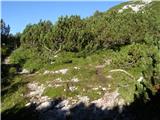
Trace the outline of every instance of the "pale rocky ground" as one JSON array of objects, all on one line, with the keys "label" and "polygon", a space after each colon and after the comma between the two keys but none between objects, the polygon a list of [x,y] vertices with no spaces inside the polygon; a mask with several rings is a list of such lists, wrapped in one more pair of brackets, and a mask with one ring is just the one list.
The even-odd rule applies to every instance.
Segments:
[{"label": "pale rocky ground", "polygon": [[120,8],[118,12],[121,13],[125,10],[128,9],[132,9],[132,11],[136,12],[136,13],[141,10],[143,10],[144,7],[152,2],[152,0],[142,0],[142,4],[131,4],[123,6],[121,9]]},{"label": "pale rocky ground", "polygon": [[[118,120],[117,115],[117,114],[122,112],[123,110],[123,106],[128,105],[125,101],[121,96],[118,89],[115,89],[117,90],[111,92],[109,89],[110,89],[110,85],[109,83],[107,87],[100,86],[102,85],[95,86],[91,86],[91,90],[97,92],[101,97],[95,100],[91,100],[87,95],[83,96],[81,95],[77,95],[73,97],[69,97],[64,99],[60,98],[56,98],[54,99],[47,96],[43,95],[45,89],[52,87],[56,88],[61,87],[62,87],[64,82],[70,82],[77,83],[81,81],[76,77],[74,76],[69,80],[62,80],[62,78],[57,78],[53,81],[46,81],[46,83],[39,83],[34,81],[27,84],[28,93],[23,96],[28,99],[28,103],[24,106],[29,107],[33,105],[35,106],[35,111],[37,111],[39,115],[39,119],[42,120],[86,120],[84,119],[94,120],[113,119]],[[105,66],[110,64],[111,60],[106,60],[104,64],[95,66],[96,70],[98,76],[100,76],[100,79],[113,79],[111,75],[105,76],[103,76],[101,69],[103,69]],[[34,73],[37,74],[45,75],[52,74],[60,74],[65,75],[70,70],[66,68],[62,69],[61,69],[54,71],[45,70],[43,73]],[[123,72],[132,78],[134,77],[127,72],[121,69],[115,69],[108,72]],[[73,92],[78,89],[77,86],[73,85],[74,86],[69,86],[69,91],[67,92]],[[22,74],[26,74],[31,75],[29,71],[30,70],[24,69],[19,73]],[[116,107],[118,107],[118,113],[116,112],[110,112]],[[76,66],[72,68],[76,70],[78,70],[82,68]],[[144,79],[141,77],[136,81],[140,82]],[[85,92],[85,89],[83,87],[82,92]],[[128,120],[126,116],[123,120]],[[66,89],[63,90],[66,91]]]},{"label": "pale rocky ground", "polygon": [[59,69],[61,70],[54,71],[50,71],[46,70],[43,74],[45,75],[46,74],[66,74],[68,70],[69,69]]},{"label": "pale rocky ground", "polygon": [[[100,98],[96,100],[92,101],[89,100],[91,99],[87,96],[83,96],[79,95],[76,96],[77,99],[71,97],[67,99],[62,99],[57,102],[59,100],[53,100],[47,96],[44,96],[42,95],[46,87],[44,84],[41,84],[36,82],[32,82],[27,84],[28,92],[29,93],[24,96],[27,97],[29,99],[29,103],[26,104],[26,107],[31,106],[29,105],[35,104],[36,108],[35,108],[39,113],[41,119],[46,120],[67,120],[67,116],[72,116],[72,119],[75,120],[84,120],[85,117],[89,117],[88,116],[87,112],[82,115],[79,114],[84,110],[84,109],[88,111],[88,108],[94,105],[94,108],[91,108],[94,110],[89,111],[92,113],[89,113],[95,115],[95,111],[97,114],[98,110],[100,112],[98,109],[99,109],[103,110],[98,114],[102,114],[102,113],[107,115],[107,110],[105,114],[105,109],[110,110],[111,110],[115,107],[118,106],[120,111],[122,111],[124,105],[126,104],[124,100],[120,97],[120,92],[119,94],[118,89],[112,92],[105,91],[107,92]],[[95,90],[100,89],[101,86],[99,86],[97,87],[92,89]],[[103,118],[99,116],[95,116],[97,117],[92,119],[99,119]],[[76,109],[75,111],[76,113],[75,114],[71,113],[73,112],[72,109]],[[79,80],[75,78],[73,80],[77,82]],[[101,88],[105,90],[107,89],[105,88]]]},{"label": "pale rocky ground", "polygon": [[[97,92],[101,97],[95,100],[91,100],[88,95],[82,96],[84,95],[76,95],[73,97],[68,97],[64,99],[60,98],[56,98],[54,99],[44,95],[43,94],[45,90],[51,87],[55,88],[62,87],[66,81],[67,82],[77,83],[81,81],[78,78],[73,76],[70,80],[65,80],[65,81],[61,78],[59,77],[52,81],[46,81],[44,84],[34,81],[27,84],[28,93],[23,96],[28,99],[28,103],[24,106],[29,107],[35,104],[35,111],[37,111],[39,115],[39,118],[43,120],[67,120],[69,116],[73,120],[83,120],[87,118],[89,118],[92,120],[99,120],[104,119],[104,116],[108,118],[113,118],[116,120],[116,114],[118,113],[110,113],[108,112],[118,106],[119,110],[118,112],[120,113],[123,111],[123,107],[127,104],[123,98],[121,96],[118,89],[114,91],[110,92],[110,84],[106,87],[100,85],[96,86],[91,86],[91,90]],[[101,71],[105,66],[110,64],[111,60],[106,60],[104,64],[95,66],[95,67],[97,71],[97,75],[103,78],[99,78],[101,79],[112,79],[112,75],[104,76],[102,75],[102,71]],[[53,71],[46,70],[42,73],[37,73],[42,75],[55,74],[60,74],[65,75],[70,70],[66,68],[62,69],[61,69]],[[74,86],[69,86],[69,91],[67,92],[73,92],[78,89],[77,86],[73,85]],[[130,74],[125,71],[120,69],[116,69],[109,72],[114,72],[118,71],[123,72],[129,76],[132,77]],[[26,68],[25,70],[24,68],[20,74],[28,74],[28,76],[30,76],[29,72]],[[72,68],[76,70],[78,70],[82,68],[76,66]],[[85,92],[85,89],[83,87],[82,92]],[[142,81],[143,78],[140,78],[139,81]],[[64,87],[64,91],[68,91],[65,89]]]}]

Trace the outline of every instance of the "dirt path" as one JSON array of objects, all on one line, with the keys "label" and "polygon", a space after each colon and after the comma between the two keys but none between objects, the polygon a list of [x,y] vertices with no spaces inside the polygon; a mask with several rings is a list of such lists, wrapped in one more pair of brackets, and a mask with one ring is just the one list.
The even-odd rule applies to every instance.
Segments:
[{"label": "dirt path", "polygon": [[97,78],[101,81],[106,81],[107,79],[103,74],[102,70],[103,72],[103,68],[96,68],[96,72]]},{"label": "dirt path", "polygon": [[94,68],[96,68],[96,72],[97,78],[101,81],[107,81],[108,80],[105,76],[104,74],[103,76],[103,68],[104,68],[108,65],[110,65],[111,61],[109,58],[108,60],[104,60],[104,64],[100,65],[98,65]]}]

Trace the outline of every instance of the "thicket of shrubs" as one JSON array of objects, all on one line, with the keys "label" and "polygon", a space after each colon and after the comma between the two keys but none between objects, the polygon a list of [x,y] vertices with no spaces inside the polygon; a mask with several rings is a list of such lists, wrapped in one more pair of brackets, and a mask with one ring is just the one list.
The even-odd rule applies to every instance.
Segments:
[{"label": "thicket of shrubs", "polygon": [[10,34],[10,26],[5,24],[5,22],[1,19],[0,25],[1,29],[1,60],[3,61],[6,57],[10,55],[12,51],[19,47],[20,43],[20,33],[18,33],[15,35]]},{"label": "thicket of shrubs", "polygon": [[91,54],[96,51],[99,50],[111,49],[117,53],[113,59],[113,63],[115,68],[121,68],[128,69],[132,67],[139,67],[145,78],[156,83],[160,83],[160,16],[159,12],[160,8],[160,2],[157,1],[150,4],[143,10],[136,13],[131,10],[127,10],[121,13],[117,11],[121,8],[117,6],[116,9],[113,9],[103,12],[96,11],[94,15],[85,19],[81,19],[80,16],[73,15],[71,16],[59,17],[58,21],[54,24],[49,21],[44,21],[40,20],[40,22],[36,24],[32,24],[27,25],[20,37],[21,46],[17,50],[12,53],[11,58],[12,63],[20,64],[22,67],[26,67],[32,71],[37,70],[54,61],[55,57],[58,53],[67,52],[73,57],[84,57]]}]

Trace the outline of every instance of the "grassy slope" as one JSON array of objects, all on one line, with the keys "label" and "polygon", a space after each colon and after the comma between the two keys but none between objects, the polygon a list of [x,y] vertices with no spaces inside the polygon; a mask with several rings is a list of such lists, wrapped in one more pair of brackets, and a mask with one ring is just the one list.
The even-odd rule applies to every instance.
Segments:
[{"label": "grassy slope", "polygon": [[[102,90],[102,88],[106,88],[107,90],[112,91],[118,88],[122,95],[122,97],[128,101],[132,101],[133,99],[134,85],[134,81],[124,74],[120,73],[109,73],[108,71],[112,69],[112,65],[106,65],[106,67],[102,69],[100,74],[97,73],[97,71],[96,66],[101,65],[105,63],[105,60],[109,60],[112,59],[112,55],[111,57],[112,52],[110,51],[101,51],[86,57],[88,58],[68,58],[72,60],[72,63],[61,63],[57,65],[51,65],[48,67],[43,69],[47,69],[51,71],[52,71],[66,68],[70,70],[64,75],[60,74],[55,74],[45,75],[42,73],[46,70],[41,70],[39,73],[32,76],[28,75],[21,75],[15,78],[14,82],[12,83],[8,89],[8,93],[3,96],[2,97],[2,111],[8,109],[17,104],[19,104],[23,106],[26,102],[24,98],[23,99],[22,94],[26,94],[27,90],[25,86],[29,82],[36,81],[47,86],[48,82],[53,83],[57,78],[61,78],[63,82],[64,81],[68,82],[60,83],[62,86],[55,88],[53,84],[53,87],[48,87],[43,94],[53,98],[58,97],[62,97],[66,98],[71,97],[76,98],[76,95],[87,96],[89,96],[90,100],[98,99],[99,98],[103,95],[105,91]],[[67,92],[63,90],[66,89],[67,83],[71,86],[76,86],[77,88],[78,89],[73,92]],[[70,82],[72,78],[78,78],[79,82],[71,84]],[[74,69],[74,67],[79,67],[80,69],[78,70]],[[107,78],[110,74],[113,78]],[[20,84],[19,86],[13,87],[16,84]],[[93,90],[93,88],[100,88],[97,90]],[[63,58],[66,60],[64,55]],[[59,60],[58,56],[56,59]],[[129,95],[127,94],[130,93]]]},{"label": "grassy slope", "polygon": [[[26,94],[27,90],[26,87],[26,83],[29,82],[36,81],[44,84],[47,85],[47,82],[51,81],[55,81],[56,78],[62,78],[63,81],[69,81],[73,78],[75,77],[81,80],[73,85],[78,87],[76,91],[69,93],[69,94],[63,90],[66,88],[66,83],[62,83],[62,86],[57,88],[51,87],[45,90],[44,95],[48,95],[50,97],[74,97],[77,95],[85,95],[89,96],[91,100],[93,100],[101,97],[105,91],[103,91],[100,89],[96,91],[92,90],[91,88],[99,86],[105,87],[112,91],[116,89],[118,87],[122,97],[127,101],[132,101],[134,96],[135,84],[137,82],[132,79],[131,79],[126,75],[122,73],[116,72],[118,73],[110,73],[109,71],[114,68],[112,64],[112,63],[101,70],[101,76],[104,76],[100,78],[97,74],[95,66],[104,64],[106,58],[106,60],[115,59],[116,54],[111,51],[96,51],[98,52],[91,55],[86,58],[77,58],[75,57],[71,58],[66,57],[68,56],[61,55],[57,55],[60,57],[55,58],[55,64],[50,65],[47,67],[41,70],[39,74],[35,74],[34,76],[23,75],[15,77],[11,85],[6,87],[2,88],[2,93],[4,92],[4,95],[2,94],[2,105],[1,112],[2,112],[13,107],[13,106],[18,104],[20,109],[24,104],[28,102],[22,96],[22,94]],[[55,70],[64,69],[62,68],[67,68],[70,70],[64,75],[59,74],[47,75],[43,75],[44,70]],[[136,79],[140,77],[141,73],[141,69],[137,67],[133,68],[132,68],[125,70],[127,71],[135,77]],[[158,4],[157,5],[156,2],[151,6],[155,9],[159,9]],[[116,9],[128,3],[124,3],[111,9]],[[111,75],[113,79],[103,79],[103,78],[108,76]],[[67,59],[72,60],[72,63],[66,63],[64,62],[69,60]],[[74,68],[75,66],[80,67],[80,70],[75,70]],[[85,92],[82,92],[83,89],[85,89]],[[101,91],[101,94],[97,93]],[[110,85],[110,89],[109,88]]]}]

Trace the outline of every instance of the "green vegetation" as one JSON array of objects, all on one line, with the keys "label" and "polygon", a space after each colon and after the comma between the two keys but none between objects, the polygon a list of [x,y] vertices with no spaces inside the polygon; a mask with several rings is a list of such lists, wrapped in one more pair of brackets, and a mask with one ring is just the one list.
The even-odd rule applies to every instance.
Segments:
[{"label": "green vegetation", "polygon": [[13,80],[12,79],[12,83],[6,87],[2,87],[1,94],[1,98],[2,102],[1,111],[3,111],[13,107],[13,106],[18,105],[17,108],[17,110],[24,106],[26,103],[27,102],[23,96],[26,91],[26,89],[25,84],[28,83],[24,81],[23,82],[21,78],[17,77]]},{"label": "green vegetation", "polygon": [[13,36],[14,35],[10,34],[10,26],[5,24],[5,23],[2,19],[0,25],[1,23],[1,51],[2,61],[3,61],[5,57],[9,56],[11,52],[15,49],[19,47],[20,43],[20,33],[17,33],[17,34]]},{"label": "green vegetation", "polygon": [[[2,70],[2,75],[5,80],[11,80],[10,84],[2,86],[2,92],[6,91],[2,97],[2,111],[6,110],[18,103],[22,103],[23,106],[26,101],[20,94],[26,94],[27,90],[25,86],[26,82],[31,82],[35,81],[46,86],[50,84],[53,85],[44,90],[43,94],[52,98],[63,97],[65,98],[70,97],[75,97],[78,95],[85,96],[89,96],[90,100],[94,100],[100,98],[106,91],[113,91],[118,89],[122,97],[126,102],[133,102],[135,94],[144,93],[146,100],[150,98],[147,97],[148,94],[146,88],[150,88],[153,93],[160,89],[154,87],[160,85],[160,7],[160,2],[157,1],[147,5],[143,10],[136,13],[130,9],[120,13],[117,11],[125,5],[132,4],[129,2],[123,3],[105,12],[96,11],[93,16],[87,18],[81,19],[80,16],[71,16],[59,17],[58,21],[54,24],[49,21],[40,21],[39,23],[31,25],[32,24],[27,25],[23,32],[17,37],[9,35],[9,27],[6,27],[3,20],[1,30],[6,29],[5,33],[1,32],[2,38],[2,46],[1,44],[2,57],[10,56],[10,64],[14,64],[19,65],[20,68],[29,70],[33,74],[25,75],[26,74],[16,75],[18,70],[14,67],[10,67],[6,69],[5,65]],[[66,74],[43,74],[47,71],[57,71],[61,69],[66,69],[68,70]],[[6,40],[11,40],[13,37],[16,42],[16,47],[9,44]],[[75,86],[76,90],[73,92],[68,92],[69,87]],[[145,87],[143,87],[138,81],[142,76]],[[76,77],[79,81],[74,83],[71,80]],[[16,41],[20,37],[20,44]],[[57,84],[61,86],[53,87]],[[58,79],[62,80],[56,83]],[[5,40],[7,44],[3,44]],[[17,86],[18,82],[21,84]],[[76,66],[79,69],[75,69]],[[102,89],[106,88],[106,90]]]}]

